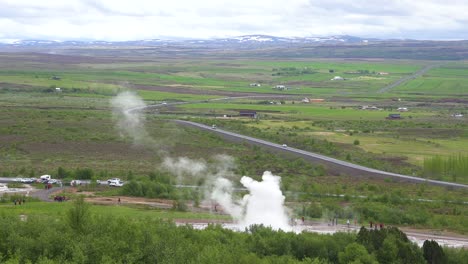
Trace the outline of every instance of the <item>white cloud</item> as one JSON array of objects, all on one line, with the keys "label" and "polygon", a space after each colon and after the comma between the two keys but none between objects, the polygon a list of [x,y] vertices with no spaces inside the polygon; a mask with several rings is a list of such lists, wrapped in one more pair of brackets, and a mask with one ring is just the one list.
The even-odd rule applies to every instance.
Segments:
[{"label": "white cloud", "polygon": [[449,0],[445,1],[435,0],[397,0],[384,2],[357,0],[243,0],[231,1],[209,0],[175,0],[169,1],[135,0],[131,1],[119,0],[0,0],[0,39],[81,39],[126,40],[168,37],[195,38],[221,37],[248,34],[268,34],[280,36],[307,36],[345,34],[370,37],[399,38],[424,38],[441,39],[445,38],[468,39],[468,17],[464,11],[468,10],[468,1],[460,0]]}]

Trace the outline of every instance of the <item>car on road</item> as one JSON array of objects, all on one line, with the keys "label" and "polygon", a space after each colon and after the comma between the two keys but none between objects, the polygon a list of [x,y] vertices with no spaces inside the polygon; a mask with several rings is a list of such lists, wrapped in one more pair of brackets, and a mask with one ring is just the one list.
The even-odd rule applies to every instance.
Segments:
[{"label": "car on road", "polygon": [[109,185],[114,182],[120,182],[122,181],[118,178],[111,178],[113,179],[108,179],[107,182]]},{"label": "car on road", "polygon": [[44,183],[51,179],[51,175],[42,175],[41,177],[40,175],[40,180]]},{"label": "car on road", "polygon": [[23,183],[32,183],[36,181],[36,179],[34,178],[22,178],[20,182]]},{"label": "car on road", "polygon": [[55,179],[51,179],[47,181],[47,183],[54,184],[58,184],[61,182],[59,180]]},{"label": "car on road", "polygon": [[283,149],[284,148],[287,148],[288,147],[287,144],[282,144]]},{"label": "car on road", "polygon": [[217,126],[213,124],[212,127],[212,129],[216,129],[217,127]]},{"label": "car on road", "polygon": [[118,187],[122,187],[124,183],[121,181],[111,181],[113,182],[109,183],[109,186]]}]

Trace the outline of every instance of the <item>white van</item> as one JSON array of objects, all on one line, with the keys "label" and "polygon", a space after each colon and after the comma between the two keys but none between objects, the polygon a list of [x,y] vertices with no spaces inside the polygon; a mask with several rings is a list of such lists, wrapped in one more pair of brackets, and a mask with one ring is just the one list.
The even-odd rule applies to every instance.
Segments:
[{"label": "white van", "polygon": [[51,179],[51,175],[42,175],[41,177],[40,175],[40,179],[42,182],[49,181]]}]

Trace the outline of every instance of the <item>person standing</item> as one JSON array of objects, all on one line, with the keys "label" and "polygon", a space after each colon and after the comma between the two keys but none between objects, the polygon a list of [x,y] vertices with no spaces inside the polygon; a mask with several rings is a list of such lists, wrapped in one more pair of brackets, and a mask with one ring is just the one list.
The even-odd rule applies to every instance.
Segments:
[{"label": "person standing", "polygon": [[351,220],[347,219],[347,226],[349,229],[350,225],[350,221]]}]

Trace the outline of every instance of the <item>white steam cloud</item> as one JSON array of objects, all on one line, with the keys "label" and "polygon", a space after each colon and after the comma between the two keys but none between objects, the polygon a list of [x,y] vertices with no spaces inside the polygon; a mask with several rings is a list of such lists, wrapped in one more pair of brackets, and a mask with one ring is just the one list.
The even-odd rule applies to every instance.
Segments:
[{"label": "white steam cloud", "polygon": [[186,176],[193,176],[197,177],[201,175],[206,171],[207,167],[206,162],[202,160],[193,160],[189,158],[185,157],[181,157],[177,158],[166,157],[163,162],[162,166],[176,175],[179,183],[181,183],[183,178]]},{"label": "white steam cloud", "polygon": [[113,116],[117,123],[117,126],[120,132],[122,137],[131,137],[135,144],[142,145],[150,143],[151,144],[155,144],[154,140],[150,138],[144,126],[145,120],[144,116],[137,110],[147,107],[141,98],[134,93],[129,91],[119,93],[116,97],[111,100],[111,104],[113,108]]},{"label": "white steam cloud", "polygon": [[289,232],[292,228],[288,220],[289,219],[284,204],[285,198],[280,189],[280,184],[281,178],[272,174],[271,172],[265,171],[260,182],[244,175],[240,181],[243,186],[250,192],[241,199],[235,200],[232,195],[233,189],[232,183],[228,180],[223,178],[218,178],[215,183],[215,187],[210,197],[219,203],[223,208],[227,212],[236,220],[238,225],[242,228],[255,224],[261,224],[272,227],[274,229],[281,229]]},{"label": "white steam cloud", "polygon": [[[209,191],[204,195],[220,204],[224,211],[232,216],[240,228],[247,227],[254,224],[261,224],[286,231],[293,230],[288,222],[288,217],[284,203],[285,198],[280,189],[281,178],[268,171],[265,171],[260,182],[246,176],[242,177],[240,183],[250,192],[241,199],[235,199],[233,195],[234,187],[231,180],[235,179],[235,161],[233,157],[226,155],[216,155],[211,158],[213,162],[209,163],[202,159],[195,160],[185,157],[172,158],[165,157],[161,166],[176,175],[180,184],[187,177],[204,179]],[[156,147],[156,141],[148,135],[144,125],[145,119],[139,110],[143,110],[146,106],[142,99],[132,92],[124,92],[117,95],[111,102],[113,109],[113,114],[122,137],[131,137],[135,144]]]}]

